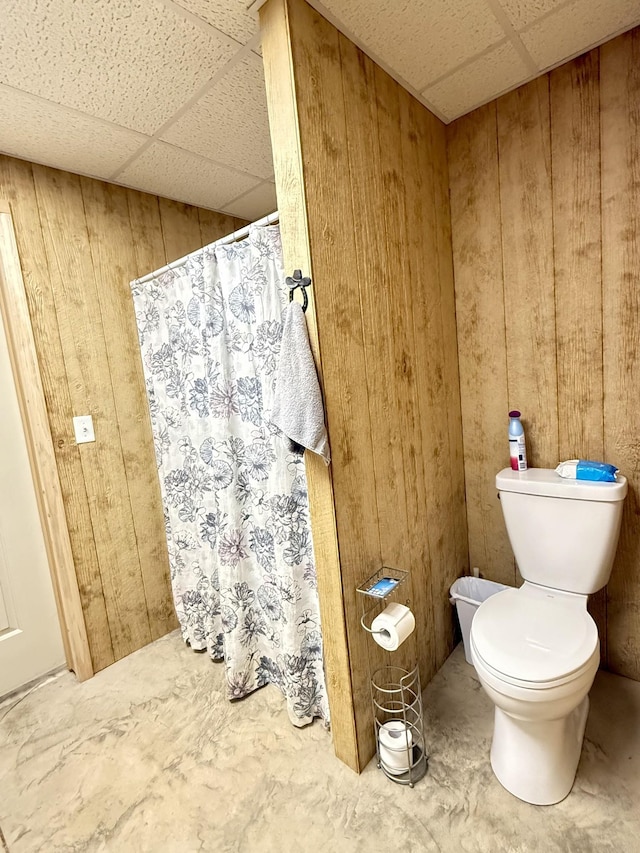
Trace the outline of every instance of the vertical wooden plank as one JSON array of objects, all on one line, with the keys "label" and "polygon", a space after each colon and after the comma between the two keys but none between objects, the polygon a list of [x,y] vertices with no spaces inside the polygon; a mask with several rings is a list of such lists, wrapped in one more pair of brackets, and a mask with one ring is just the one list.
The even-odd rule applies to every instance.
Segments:
[{"label": "vertical wooden plank", "polygon": [[205,246],[227,235],[249,223],[229,215],[210,210],[198,208],[198,216],[200,228],[201,245]]},{"label": "vertical wooden plank", "polygon": [[[79,179],[69,174],[34,165],[34,176],[57,318],[74,414],[92,414],[97,442],[83,445],[79,449],[108,617],[110,634],[115,657],[119,658],[149,642],[151,638],[124,466],[96,285],[96,274],[92,263]],[[72,440],[72,425],[68,424],[67,439]]]},{"label": "vertical wooden plank", "polygon": [[[421,222],[408,218],[407,193],[414,188],[413,162],[404,149],[401,121],[401,105],[403,89],[375,64],[367,98],[375,100],[375,114],[371,132],[365,124],[361,129],[363,152],[370,148],[368,137],[374,135],[377,127],[378,147],[374,160],[363,155],[363,173],[370,172],[380,183],[376,209],[363,198],[362,216],[370,220],[371,237],[362,244],[363,260],[362,291],[370,290],[366,256],[373,241],[385,244],[384,265],[378,286],[374,287],[372,306],[378,313],[378,321],[389,327],[391,347],[383,373],[394,403],[387,416],[392,441],[398,444],[398,460],[393,465],[404,473],[398,485],[404,490],[400,500],[385,488],[379,493],[378,504],[384,503],[391,517],[397,509],[396,522],[400,536],[399,567],[411,570],[412,608],[416,616],[416,632],[414,642],[407,642],[391,656],[393,665],[411,669],[418,663],[423,684],[432,677],[433,634],[432,585],[429,541],[433,533],[424,522],[427,506],[425,483],[422,473],[422,431],[419,401],[420,383],[425,378],[424,367],[414,337],[415,283],[410,265],[409,231],[421,230]],[[383,294],[388,306],[386,313],[380,311]],[[361,181],[357,174],[352,176],[352,183],[357,187]],[[419,147],[426,141],[415,138],[413,145]]]},{"label": "vertical wooden plank", "polygon": [[555,247],[556,323],[558,354],[558,417],[562,425],[559,438],[559,457],[601,459],[603,452],[602,306],[600,186],[599,69],[598,53],[597,49],[550,73],[554,243]]},{"label": "vertical wooden plank", "polygon": [[[243,218],[234,217],[233,230],[238,230],[251,224],[248,220],[242,219]],[[201,220],[201,229],[202,227],[202,218]],[[200,209],[200,213],[202,213],[202,209]],[[221,236],[226,236],[225,234]],[[204,211],[205,213],[208,211]],[[274,213],[277,211],[273,211]]]},{"label": "vertical wooden plank", "polygon": [[638,521],[640,514],[640,442],[638,438],[638,390],[640,386],[640,289],[637,282],[640,265],[640,30],[635,29],[600,48],[600,86],[602,165],[602,235],[604,362],[604,448],[606,459],[619,467],[629,480],[629,492],[625,502],[623,520],[616,560],[608,589],[608,661],[613,671],[640,680],[640,540]]},{"label": "vertical wooden plank", "polygon": [[[311,257],[299,127],[287,0],[270,0],[260,11],[261,38],[278,199],[285,268],[307,270],[315,281],[315,274]],[[352,679],[338,544],[333,482],[330,469],[314,455],[307,453],[305,459],[322,625],[326,680],[331,714],[333,744],[336,755],[356,771],[360,766],[358,752]],[[318,339],[315,288],[311,288],[307,318],[311,344],[323,385],[322,355]]]},{"label": "vertical wooden plank", "polygon": [[[553,207],[558,394],[559,459],[602,459],[604,455],[603,420],[601,230],[599,96],[599,52],[595,50],[555,70],[550,75]],[[589,608],[598,625],[602,659],[606,662],[606,590],[590,597]]]},{"label": "vertical wooden plank", "polygon": [[198,209],[193,206],[159,197],[159,205],[164,243],[167,262],[171,262],[192,252],[197,250],[203,246],[199,220]]},{"label": "vertical wooden plank", "polygon": [[[444,464],[446,480],[441,485],[445,510],[444,525],[442,529],[446,556],[439,578],[439,590],[434,599],[442,610],[443,636],[445,640],[442,664],[454,646],[454,618],[449,602],[449,589],[454,580],[469,569],[468,541],[465,505],[462,434],[453,271],[446,143],[446,130],[441,121],[426,110],[419,110],[429,140],[436,248],[436,266],[439,289],[441,337],[442,392],[439,406],[432,415],[442,422]],[[422,268],[434,261],[425,254]]]},{"label": "vertical wooden plank", "polygon": [[10,202],[15,225],[16,237],[31,319],[65,509],[75,568],[90,648],[93,669],[97,671],[111,664],[115,659],[110,634],[101,576],[97,570],[98,561],[79,451],[72,434],[72,407],[50,272],[44,244],[31,164],[0,155],[0,194]]},{"label": "vertical wooden plank", "polygon": [[558,460],[558,421],[551,181],[549,95],[549,76],[538,79],[500,98],[497,103],[503,262],[504,266],[508,389],[509,407],[521,409],[526,430],[529,464],[533,467],[555,467]]},{"label": "vertical wooden plank", "polygon": [[[427,144],[413,98],[403,90],[399,90],[399,109],[400,147],[405,175],[410,177],[404,181],[404,230],[402,260],[396,264],[402,272],[396,283],[398,294],[402,299],[407,335],[412,347],[412,374],[407,376],[412,392],[410,428],[414,444],[406,461],[410,474],[406,481],[411,495],[407,500],[419,566],[413,586],[416,614],[422,685],[426,686],[437,670],[437,657],[444,645],[437,640],[438,630],[434,602],[438,581],[439,546],[438,537],[438,495],[432,491],[434,473],[434,456],[432,450],[436,440],[433,420],[428,397],[432,382],[431,342],[425,325],[429,316],[427,308],[428,292],[433,285],[435,269],[431,261],[423,268],[424,253],[435,257],[434,234],[429,217],[432,213],[430,190],[430,173],[422,169],[422,153]],[[394,227],[392,218],[387,226],[392,232]]]},{"label": "vertical wooden plank", "polygon": [[127,193],[127,198],[131,230],[137,265],[135,277],[141,277],[160,268],[167,263],[160,216],[159,197],[129,189]]},{"label": "vertical wooden plank", "polygon": [[[160,268],[167,263],[160,213],[159,197],[131,190],[126,190],[129,223],[135,258],[135,273],[131,277],[141,277]],[[144,557],[140,557],[144,572],[151,575],[150,582],[155,585],[157,573],[161,572],[161,586],[166,585],[164,604],[160,595],[160,619],[156,626],[166,625],[168,629],[177,623],[170,580],[162,504],[150,419],[142,366],[138,334],[135,330],[135,354],[132,358],[137,362],[140,373],[141,391],[143,397],[140,401],[139,415],[141,423],[146,422],[151,444],[150,468],[143,471],[142,476],[148,478],[147,493],[142,495],[143,504],[156,504],[162,516],[162,531],[156,530],[152,551],[159,547],[163,553],[154,571],[151,566],[144,570]],[[131,292],[127,285],[128,297],[133,311]],[[155,619],[150,618],[150,628],[153,633]],[[140,516],[140,522],[144,523],[144,512]]]},{"label": "vertical wooden plank", "polygon": [[451,650],[453,639],[453,620],[448,598],[448,579],[452,564],[455,572],[455,545],[450,551],[452,518],[450,513],[451,473],[449,461],[449,437],[447,420],[442,319],[442,297],[438,264],[438,251],[432,142],[424,108],[411,98],[404,111],[404,147],[408,258],[407,271],[412,284],[411,296],[415,345],[418,349],[417,374],[422,466],[421,476],[426,487],[426,506],[423,525],[427,532],[429,543],[429,573],[430,595],[433,613],[434,665],[437,670]]},{"label": "vertical wooden plank", "polygon": [[137,263],[132,237],[126,190],[83,177],[81,185],[92,259],[96,276],[98,300],[105,339],[106,353],[119,429],[126,478],[143,584],[151,638],[156,639],[177,627],[170,584],[168,556],[160,491],[156,470],[154,446],[148,409],[136,322],[129,281],[136,275]]},{"label": "vertical wooden plank", "polygon": [[431,128],[430,134],[434,184],[438,272],[440,282],[441,296],[444,361],[444,383],[446,398],[446,408],[442,415],[447,421],[449,436],[449,456],[451,493],[450,516],[451,520],[450,541],[451,557],[447,581],[447,595],[450,584],[461,574],[469,571],[469,559],[465,496],[464,462],[462,428],[454,279],[452,245],[452,237],[446,128],[441,121],[426,110],[423,114]]},{"label": "vertical wooden plank", "polygon": [[511,585],[516,581],[514,561],[495,487],[495,474],[508,464],[507,426],[508,403],[507,384],[507,360],[501,235],[502,231],[498,161],[496,103],[492,102],[457,121],[448,129],[448,149],[457,331],[464,444],[464,463],[470,564],[480,568],[483,577]]},{"label": "vertical wooden plank", "polygon": [[371,96],[375,91],[375,66],[348,40],[340,35],[339,40],[343,92],[346,114],[351,117],[346,126],[346,154],[354,222],[360,223],[354,237],[363,343],[363,362],[372,444],[378,449],[372,461],[382,564],[401,568],[405,553],[404,532],[407,526],[402,445],[398,440],[395,414],[398,404],[395,370],[394,331],[395,311],[390,290],[385,284],[389,264],[387,242],[380,234],[385,215],[385,204],[397,206],[397,194],[389,195],[390,184],[399,177],[397,172],[390,176],[381,162],[378,149],[361,132],[361,127],[370,127],[372,134],[378,135],[376,103]]},{"label": "vertical wooden plank", "polygon": [[[355,587],[381,566],[381,551],[375,495],[374,458],[367,393],[363,334],[354,233],[356,229],[348,180],[327,181],[327,174],[346,176],[350,169],[344,144],[347,120],[342,89],[338,32],[304,2],[290,2],[289,15],[302,151],[315,152],[304,160],[307,209],[315,213],[309,217],[309,236],[314,268],[314,285],[319,336],[321,341],[327,422],[331,439],[338,538],[352,676],[360,766],[367,762],[374,748],[367,660],[369,639],[359,624],[360,605]],[[349,359],[345,358],[345,341],[348,345]]]}]

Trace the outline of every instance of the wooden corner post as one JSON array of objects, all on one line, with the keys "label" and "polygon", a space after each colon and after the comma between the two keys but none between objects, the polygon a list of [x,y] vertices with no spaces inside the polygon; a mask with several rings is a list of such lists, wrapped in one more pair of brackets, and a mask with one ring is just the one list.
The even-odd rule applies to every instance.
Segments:
[{"label": "wooden corner post", "polygon": [[[275,175],[285,267],[289,272],[297,268],[313,278],[312,257],[309,239],[304,173],[299,128],[295,78],[291,42],[289,0],[269,0],[260,10],[260,21],[270,127],[274,159]],[[305,458],[323,634],[325,665],[334,749],[337,757],[357,772],[363,769],[359,753],[355,719],[354,696],[345,615],[344,598],[331,472],[317,456],[307,453]],[[322,355],[318,331],[313,286],[309,293],[309,307],[306,313],[311,344],[322,385]]]}]

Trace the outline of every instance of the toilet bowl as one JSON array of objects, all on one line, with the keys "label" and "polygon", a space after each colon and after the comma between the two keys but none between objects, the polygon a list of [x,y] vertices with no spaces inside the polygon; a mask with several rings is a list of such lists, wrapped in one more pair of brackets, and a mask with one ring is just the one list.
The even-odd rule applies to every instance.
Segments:
[{"label": "toilet bowl", "polygon": [[522,588],[507,590],[494,596],[477,612],[472,625],[470,641],[473,662],[482,686],[495,705],[494,733],[491,751],[491,764],[497,778],[509,792],[530,803],[547,806],[564,799],[571,790],[579,760],[588,710],[588,693],[599,665],[599,644],[596,626],[586,610],[586,597],[553,591],[525,582]]},{"label": "toilet bowl", "polygon": [[471,656],[483,689],[495,704],[491,765],[497,778],[507,790],[524,801],[539,805],[551,805],[565,798],[571,790],[579,762],[589,706],[588,695],[599,665],[599,642],[597,628],[587,609],[588,595],[608,583],[619,535],[623,502],[628,486],[623,476],[615,483],[583,483],[563,480],[552,470],[539,468],[517,473],[507,468],[495,477],[509,537],[524,583],[519,589],[508,589],[485,600],[474,615],[470,635]]}]

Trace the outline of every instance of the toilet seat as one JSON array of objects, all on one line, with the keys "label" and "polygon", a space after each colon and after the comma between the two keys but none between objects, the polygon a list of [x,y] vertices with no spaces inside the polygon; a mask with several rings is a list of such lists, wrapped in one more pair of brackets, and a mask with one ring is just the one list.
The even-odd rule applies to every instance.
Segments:
[{"label": "toilet seat", "polygon": [[531,689],[548,689],[579,678],[584,671],[591,668],[599,647],[597,627],[586,609],[585,598],[526,583],[521,588],[506,590],[491,597],[481,604],[473,619],[471,633],[474,651],[488,671],[502,682]]}]

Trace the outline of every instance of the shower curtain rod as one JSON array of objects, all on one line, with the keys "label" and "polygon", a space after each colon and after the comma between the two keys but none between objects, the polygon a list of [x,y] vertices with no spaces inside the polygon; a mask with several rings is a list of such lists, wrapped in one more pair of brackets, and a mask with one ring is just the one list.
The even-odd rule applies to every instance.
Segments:
[{"label": "shower curtain rod", "polygon": [[[213,247],[237,241],[242,239],[248,235],[251,228],[255,227],[259,227],[271,224],[279,220],[279,211],[274,211],[266,216],[207,245]],[[145,275],[137,280],[140,285],[159,275],[182,266],[194,252],[192,252],[160,268]]]}]

